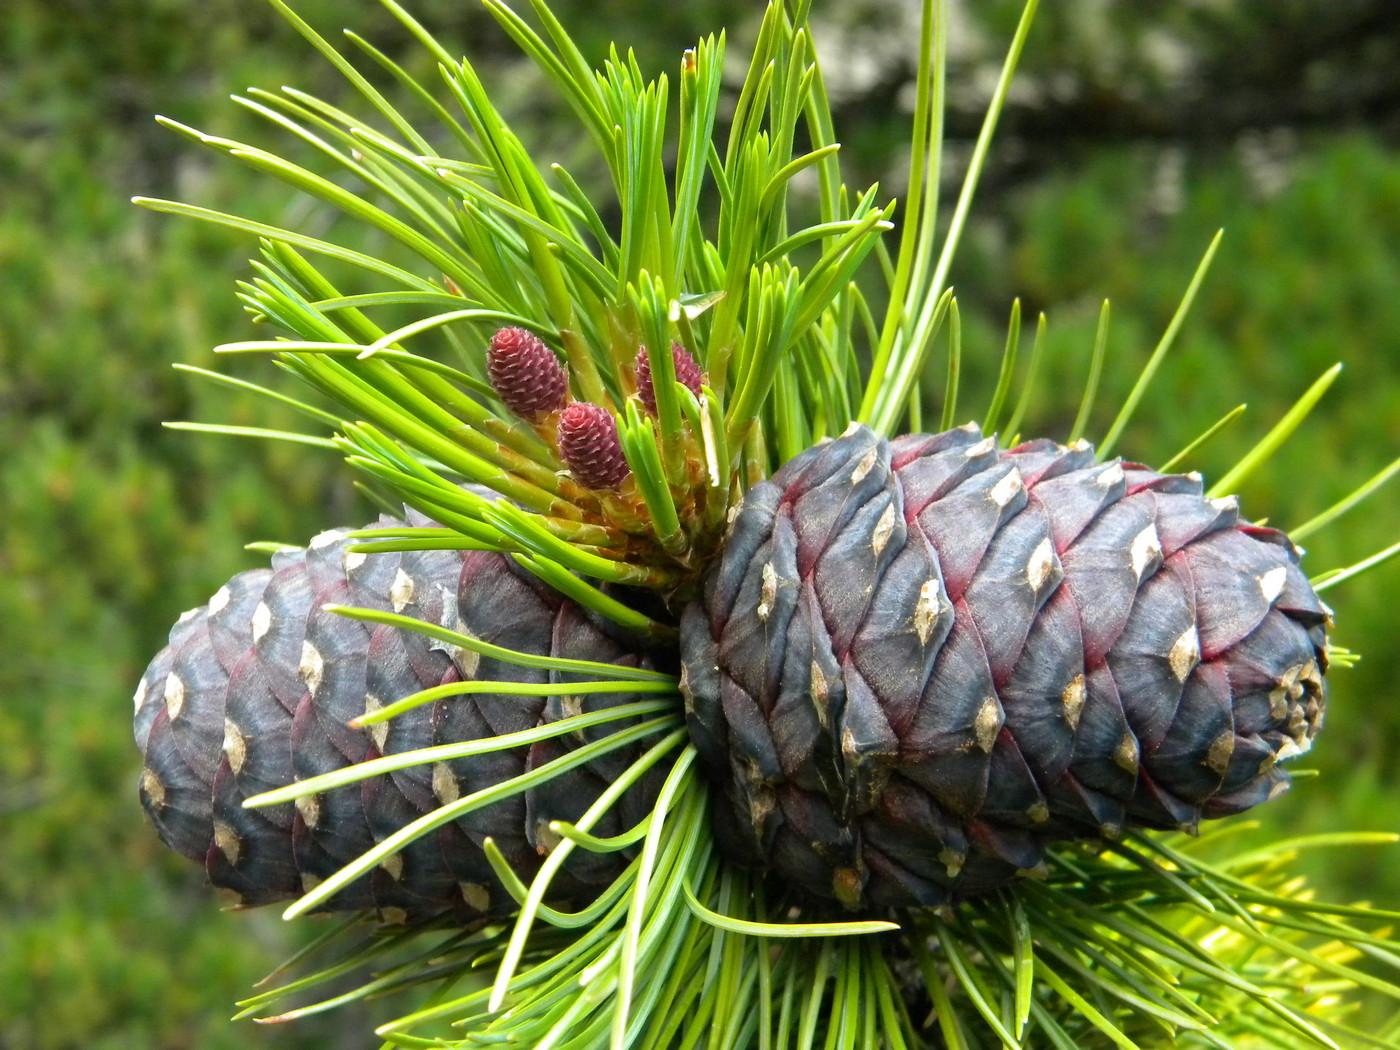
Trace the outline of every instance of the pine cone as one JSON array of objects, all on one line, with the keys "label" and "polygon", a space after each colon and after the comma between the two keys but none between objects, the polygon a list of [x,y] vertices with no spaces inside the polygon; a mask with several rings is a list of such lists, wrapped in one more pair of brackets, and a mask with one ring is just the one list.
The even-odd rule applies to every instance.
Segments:
[{"label": "pine cone", "polygon": [[702,597],[683,613],[682,652],[690,730],[716,788],[716,832],[730,856],[846,906],[931,904],[989,889],[1039,866],[1048,843],[1137,827],[1194,829],[1200,819],[1240,812],[1283,791],[1288,778],[1274,763],[1306,749],[1322,720],[1328,613],[1297,566],[1297,551],[1282,533],[1240,520],[1234,498],[1207,500],[1196,476],[1162,475],[1135,464],[1096,461],[1092,447],[1035,440],[1004,452],[972,426],[885,442],[863,427],[803,453],[747,494]]},{"label": "pine cone", "polygon": [[556,356],[537,335],[523,328],[509,327],[497,330],[491,338],[486,357],[487,372],[491,385],[507,408],[515,415],[528,421],[536,422],[549,413],[563,408],[568,399],[568,379]]},{"label": "pine cone", "polygon": [[[651,667],[650,657],[607,624],[542,584],[499,553],[441,551],[365,554],[347,552],[343,531],[319,535],[308,548],[275,554],[271,568],[239,573],[204,607],[185,613],[145,673],[136,694],[135,737],[146,758],[139,794],[166,845],[204,865],[211,882],[244,907],[294,898],[422,814],[554,759],[580,742],[571,736],[426,767],[416,766],[278,806],[245,810],[241,802],[252,795],[386,754],[522,731],[567,716],[578,698],[489,695],[448,697],[362,730],[348,728],[349,720],[429,686],[474,679],[539,683],[570,680],[570,676],[509,664],[444,645],[416,632],[351,620],[322,609],[328,603],[393,611],[527,652]],[[527,882],[550,847],[549,820],[575,821],[641,751],[616,751],[526,792],[473,812],[417,841],[332,897],[322,910],[375,909],[383,922],[417,922],[448,913],[463,922],[510,913],[516,905],[495,877],[480,846],[488,835]],[[551,885],[560,900],[590,899],[622,870],[629,857],[578,850]],[[616,835],[648,813],[659,784],[655,772],[630,790],[594,831]],[[590,711],[634,701],[636,694],[588,695]],[[630,723],[613,722],[589,732],[593,739]]]},{"label": "pine cone", "polygon": [[593,403],[576,401],[569,404],[561,414],[558,431],[558,447],[562,458],[576,481],[584,487],[599,491],[616,490],[631,472],[620,442],[616,421],[609,411]]},{"label": "pine cone", "polygon": [[[701,369],[689,351],[677,343],[672,343],[671,350],[675,379],[686,387],[698,398],[701,394],[704,379]],[[644,346],[639,351],[634,364],[636,383],[639,397],[649,414],[655,416],[657,412],[655,390],[648,350]]]}]

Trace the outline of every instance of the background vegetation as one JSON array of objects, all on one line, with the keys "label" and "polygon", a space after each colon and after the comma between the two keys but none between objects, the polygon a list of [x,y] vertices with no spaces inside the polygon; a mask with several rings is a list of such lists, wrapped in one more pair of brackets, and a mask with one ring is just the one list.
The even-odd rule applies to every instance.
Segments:
[{"label": "background vegetation", "polygon": [[[150,121],[154,112],[237,137],[262,134],[225,96],[250,84],[337,92],[336,78],[268,8],[238,0],[11,0],[0,29],[0,827],[0,1047],[134,1049],[366,1045],[365,1018],[351,1013],[281,1031],[229,1026],[230,1001],[280,959],[296,937],[270,915],[219,914],[196,871],[165,851],[142,823],[127,697],[175,617],[261,557],[241,550],[251,540],[303,541],[324,526],[370,517],[329,454],[162,430],[171,418],[277,426],[271,409],[200,385],[169,364],[210,365],[213,344],[256,336],[231,296],[251,247],[219,232],[134,210],[131,194],[169,196],[281,220],[305,207],[278,187],[216,162]],[[1243,493],[1246,507],[1284,526],[1303,522],[1400,454],[1400,7],[1386,0],[1048,0],[955,276],[979,386],[963,404],[984,402],[1010,299],[1051,314],[1051,377],[1031,428],[1052,435],[1068,429],[1101,298],[1112,298],[1111,363],[1098,433],[1148,354],[1216,227],[1228,234],[1192,320],[1120,452],[1158,463],[1242,400],[1250,413],[1194,463],[1216,476],[1323,370],[1339,358],[1348,365],[1322,412]],[[1340,642],[1366,654],[1357,669],[1339,673],[1314,778],[1262,812],[1261,837],[1340,828],[1400,828],[1399,566],[1393,564],[1335,594]],[[828,2],[830,75],[850,158],[895,194],[911,72],[907,4]],[[635,42],[649,69],[720,24],[742,41],[753,4],[716,0],[678,5],[563,0],[555,6],[599,56],[609,37]],[[954,40],[956,170],[1018,3],[961,4]],[[522,111],[541,106],[537,86],[474,4],[421,0],[427,21],[472,54],[500,53],[499,90]],[[1328,897],[1400,904],[1400,853],[1353,851],[1307,857],[1302,864]],[[1352,562],[1398,538],[1400,488],[1309,541],[1313,571]],[[348,22],[391,50],[408,51],[373,5],[304,0],[296,8],[324,29]],[[544,156],[573,149],[576,137],[538,110]]]}]

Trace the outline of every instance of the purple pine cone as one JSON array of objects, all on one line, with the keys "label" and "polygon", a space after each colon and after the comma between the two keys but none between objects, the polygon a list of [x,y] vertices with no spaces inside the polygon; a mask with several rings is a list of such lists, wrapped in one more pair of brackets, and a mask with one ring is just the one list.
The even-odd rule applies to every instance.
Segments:
[{"label": "purple pine cone", "polygon": [[576,480],[586,488],[603,491],[616,489],[631,472],[621,448],[615,419],[605,408],[588,402],[572,402],[559,417],[558,446],[562,457]]},{"label": "purple pine cone", "polygon": [[[699,398],[703,380],[703,374],[690,352],[677,343],[672,343],[671,349],[676,379]],[[638,394],[650,414],[655,415],[657,410],[654,386],[649,358],[648,350],[644,347],[639,350],[635,364],[635,372]]]},{"label": "purple pine cone", "polygon": [[691,733],[716,788],[716,834],[731,856],[816,895],[855,906],[932,904],[991,889],[1040,865],[1046,845],[1135,827],[1195,829],[1199,820],[1241,812],[1280,793],[1289,781],[1278,762],[1307,749],[1324,716],[1328,614],[1298,566],[1298,553],[1284,534],[1241,520],[1234,499],[1206,499],[1199,476],[1163,475],[1129,462],[1098,462],[1091,447],[1034,440],[1005,451],[972,427],[886,441],[863,427],[808,450],[748,492],[700,599],[683,614],[682,649]]},{"label": "purple pine cone", "polygon": [[[251,907],[295,898],[377,843],[440,806],[525,773],[627,722],[521,747],[411,767],[272,807],[244,809],[245,797],[381,756],[525,730],[636,697],[611,693],[580,708],[578,697],[495,694],[448,696],[367,728],[351,728],[350,720],[425,688],[462,681],[566,682],[574,677],[479,656],[405,629],[353,621],[322,609],[329,602],[388,610],[468,633],[486,642],[551,656],[649,666],[651,657],[612,628],[494,552],[436,551],[366,554],[349,552],[341,531],[330,531],[302,549],[278,552],[270,567],[239,573],[205,606],[184,615],[144,674],[136,695],[135,738],[146,759],[139,794],[165,844],[205,867],[210,882],[238,906]],[[463,924],[511,913],[516,905],[485,857],[482,844],[489,836],[527,882],[553,844],[550,820],[575,821],[641,752],[635,747],[612,752],[559,777],[464,815],[415,841],[336,894],[318,910],[371,910],[386,923],[421,922],[448,914]],[[550,890],[562,900],[589,901],[625,868],[629,855],[576,852]],[[594,832],[615,835],[646,816],[661,776],[654,771],[627,794]]]},{"label": "purple pine cone", "polygon": [[498,330],[492,337],[487,355],[487,373],[492,386],[508,409],[520,418],[532,422],[549,413],[563,408],[568,399],[568,379],[555,355],[537,335],[522,328],[508,327]]}]

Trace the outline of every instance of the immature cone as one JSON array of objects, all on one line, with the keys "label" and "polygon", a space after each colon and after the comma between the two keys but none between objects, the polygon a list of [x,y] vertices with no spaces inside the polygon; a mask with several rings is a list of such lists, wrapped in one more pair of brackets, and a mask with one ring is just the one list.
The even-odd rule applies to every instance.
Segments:
[{"label": "immature cone", "polygon": [[586,488],[602,491],[615,490],[630,473],[620,442],[615,419],[605,408],[589,402],[573,402],[561,413],[557,437],[560,454],[575,479]]},{"label": "immature cone", "polygon": [[715,829],[732,855],[810,893],[852,906],[930,904],[985,890],[1039,867],[1047,843],[1141,827],[1194,829],[1199,820],[1239,812],[1281,792],[1288,778],[1274,763],[1306,749],[1322,720],[1328,615],[1297,565],[1297,551],[1282,533],[1241,521],[1233,498],[1206,500],[1198,476],[1161,475],[1136,464],[1096,462],[1091,446],[1034,441],[1004,452],[971,427],[887,442],[862,427],[801,454],[746,495],[720,558],[682,621],[682,654],[691,733],[717,789]]},{"label": "immature cone", "polygon": [[[672,343],[671,350],[676,380],[685,386],[699,398],[704,375],[691,354],[678,343]],[[635,364],[635,373],[638,395],[649,413],[655,415],[657,411],[654,386],[648,350],[644,347],[639,350]]]},{"label": "immature cone", "polygon": [[553,411],[563,408],[568,398],[568,382],[566,374],[552,351],[533,333],[523,328],[507,327],[498,330],[492,337],[487,351],[487,373],[491,384],[505,405],[513,414],[532,422]]},{"label": "immature cone", "polygon": [[[146,758],[139,794],[166,845],[204,865],[212,883],[245,907],[295,898],[416,818],[443,805],[537,767],[584,742],[573,736],[428,766],[418,765],[279,806],[244,809],[244,798],[377,756],[526,730],[579,712],[579,698],[502,695],[451,696],[365,729],[349,729],[348,721],[426,687],[472,679],[540,683],[572,677],[483,658],[405,629],[363,623],[323,610],[327,603],[392,611],[526,652],[635,666],[651,664],[640,649],[498,553],[441,551],[367,554],[348,553],[342,532],[327,532],[306,548],[275,554],[271,568],[239,573],[205,606],[184,615],[144,675],[136,694],[135,737]],[[385,922],[417,921],[448,913],[461,922],[506,914],[517,907],[487,863],[481,844],[489,835],[527,883],[553,841],[550,820],[575,821],[641,751],[622,749],[511,798],[474,811],[418,839],[330,899],[322,910],[374,909]],[[555,896],[588,900],[620,873],[630,857],[577,850],[551,885]],[[659,785],[651,775],[629,791],[594,833],[616,835],[646,816]],[[637,700],[635,693],[585,696],[583,709],[594,710]],[[613,722],[588,732],[593,740],[630,723]]]}]

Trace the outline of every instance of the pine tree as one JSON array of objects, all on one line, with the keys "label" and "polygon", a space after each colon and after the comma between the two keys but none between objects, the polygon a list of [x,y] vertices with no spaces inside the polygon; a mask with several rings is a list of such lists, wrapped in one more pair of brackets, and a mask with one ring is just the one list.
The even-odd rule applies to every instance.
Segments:
[{"label": "pine tree", "polygon": [[[290,400],[321,427],[395,519],[277,554],[179,624],[137,691],[137,737],[148,758],[142,796],[163,835],[247,904],[296,897],[286,914],[348,908],[399,926],[349,951],[378,972],[356,992],[279,1013],[283,1019],[347,999],[433,981],[426,1004],[379,1030],[395,1045],[692,1046],[908,1047],[1253,1045],[1350,1039],[1332,982],[1400,996],[1400,988],[1350,963],[1361,953],[1393,963],[1370,910],[1317,904],[1266,857],[1221,855],[1185,833],[1273,796],[1286,780],[1274,763],[1306,748],[1322,720],[1325,671],[1351,659],[1325,637],[1332,616],[1315,594],[1362,567],[1308,582],[1287,535],[1242,519],[1229,494],[1298,425],[1336,375],[1330,372],[1216,485],[1111,459],[1215,254],[1213,243],[1161,345],[1096,449],[1084,441],[1104,351],[1097,345],[1076,424],[1064,442],[1022,439],[1046,321],[1022,370],[1015,308],[996,394],[975,424],[958,426],[962,324],[947,279],[988,144],[1037,6],[1027,4],[952,216],[937,208],[948,5],[925,2],[908,191],[900,202],[846,185],[804,4],[771,1],[731,121],[720,128],[725,38],[708,36],[681,58],[678,93],[617,51],[595,72],[541,0],[528,21],[497,0],[487,7],[568,104],[612,182],[599,187],[528,154],[472,66],[387,4],[442,66],[441,99],[365,41],[350,39],[432,125],[415,121],[279,0],[271,1],[365,96],[368,121],[298,92],[254,93],[249,105],[308,144],[334,178],[259,148],[171,126],[342,211],[381,238],[375,252],[170,200],[141,203],[257,235],[261,251],[242,301],[279,335],[221,349],[266,354],[333,408]],[[949,361],[936,428],[923,424],[927,359],[945,337]],[[344,971],[335,963],[244,1004],[256,1016]],[[488,966],[490,988],[453,987]]]}]

